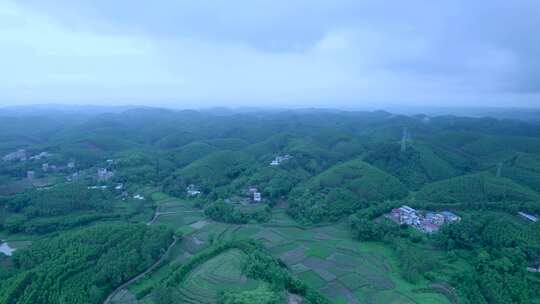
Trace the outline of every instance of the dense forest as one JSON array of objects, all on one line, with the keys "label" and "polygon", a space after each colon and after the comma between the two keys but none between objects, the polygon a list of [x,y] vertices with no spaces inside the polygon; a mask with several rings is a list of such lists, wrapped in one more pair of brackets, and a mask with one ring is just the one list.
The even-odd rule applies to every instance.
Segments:
[{"label": "dense forest", "polygon": [[[449,116],[397,115],[381,111],[361,112],[310,110],[284,111],[179,111],[151,108],[135,108],[119,111],[104,111],[85,115],[55,110],[44,110],[28,113],[0,112],[0,239],[27,240],[32,245],[16,250],[10,258],[0,254],[0,303],[101,303],[115,288],[146,269],[162,256],[173,239],[171,228],[154,223],[160,212],[173,216],[189,204],[189,216],[202,215],[206,221],[237,228],[246,226],[271,227],[279,222],[274,216],[290,216],[300,228],[346,224],[350,238],[361,244],[381,243],[395,253],[400,275],[410,284],[444,284],[459,303],[535,303],[539,301],[540,277],[536,270],[540,263],[540,228],[538,223],[519,215],[523,213],[535,218],[540,214],[540,124],[516,120]],[[288,290],[316,303],[327,303],[325,298],[292,275],[285,265],[257,243],[245,242],[234,246],[243,249],[247,257],[243,270],[246,276],[266,283],[242,294],[220,293],[222,303],[281,303],[284,295],[275,290]],[[386,214],[403,205],[432,212],[452,211],[460,216],[461,221],[443,225],[437,233],[424,233],[391,220]],[[174,286],[183,279],[176,277],[177,283],[160,278],[160,288],[148,287],[141,294],[152,295],[157,303],[174,303]],[[191,262],[179,258],[171,276],[187,275]],[[228,245],[215,241],[227,233],[221,231],[208,238],[209,253]],[[183,218],[178,234],[203,229]],[[170,198],[159,204],[154,193]],[[185,202],[185,206],[168,206],[174,200]],[[273,269],[275,275],[267,277],[264,270]]]},{"label": "dense forest", "polygon": [[142,225],[101,225],[63,234],[59,236],[35,242],[29,247],[14,256],[13,261],[16,270],[16,274],[3,280],[0,284],[0,303],[99,303],[111,290],[148,267],[163,251],[172,240],[172,234],[163,228],[148,228]]}]

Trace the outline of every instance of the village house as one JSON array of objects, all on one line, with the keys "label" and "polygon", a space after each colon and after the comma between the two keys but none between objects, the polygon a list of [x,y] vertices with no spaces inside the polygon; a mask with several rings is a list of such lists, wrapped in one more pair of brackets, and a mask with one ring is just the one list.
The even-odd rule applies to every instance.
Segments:
[{"label": "village house", "polygon": [[105,181],[110,179],[114,176],[114,172],[110,171],[106,168],[98,168],[97,172],[97,176],[99,181]]},{"label": "village house", "polygon": [[253,201],[256,202],[261,202],[262,198],[261,193],[259,192],[254,192],[253,195]]},{"label": "village house", "polygon": [[419,228],[423,231],[427,233],[433,233],[438,231],[440,227],[440,225],[438,225],[426,219],[425,219],[421,221]]},{"label": "village house", "polygon": [[35,178],[35,172],[33,171],[27,171],[27,179],[32,180]]},{"label": "village house", "polygon": [[135,199],[139,200],[143,200],[145,199],[142,195],[138,194],[136,194],[132,197]]},{"label": "village house", "polygon": [[67,163],[67,168],[71,169],[75,168],[75,162],[73,161],[71,161]]},{"label": "village house", "polygon": [[442,214],[430,212],[428,212],[425,217],[428,221],[436,225],[440,225],[444,224],[445,220],[445,218]]},{"label": "village house", "polygon": [[30,157],[30,160],[40,160],[42,159],[47,158],[52,155],[51,154],[47,152],[41,152],[38,154]]},{"label": "village house", "polygon": [[187,195],[190,196],[196,196],[202,193],[198,190],[194,184],[190,184],[186,189]]},{"label": "village house", "polygon": [[44,163],[43,165],[42,163],[42,170],[43,172],[47,172],[49,169],[49,165],[48,163]]},{"label": "village house", "polygon": [[293,157],[288,154],[287,154],[283,156],[278,156],[273,160],[271,161],[270,165],[273,166],[277,166],[281,164],[283,162],[288,160],[292,158]]},{"label": "village house", "polygon": [[404,205],[399,208],[393,209],[391,214],[394,219],[400,224],[412,225],[416,225],[419,224],[419,217],[417,214],[416,210],[408,206]]}]

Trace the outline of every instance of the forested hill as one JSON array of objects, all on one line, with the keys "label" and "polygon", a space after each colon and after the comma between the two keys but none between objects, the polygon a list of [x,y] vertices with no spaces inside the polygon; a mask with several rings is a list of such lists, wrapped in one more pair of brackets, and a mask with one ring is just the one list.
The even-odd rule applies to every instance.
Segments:
[{"label": "forested hill", "polygon": [[[502,120],[491,118],[470,118],[449,116],[429,117],[424,115],[406,116],[382,112],[349,112],[313,110],[299,111],[258,111],[239,113],[232,111],[177,111],[153,108],[140,108],[120,109],[114,108],[109,114],[102,109],[77,116],[79,112],[53,111],[54,115],[41,112],[20,113],[14,114],[13,110],[0,115],[0,154],[5,155],[23,147],[30,152],[47,151],[59,158],[76,160],[80,168],[90,168],[107,158],[118,159],[119,174],[126,179],[135,181],[139,175],[147,183],[163,181],[168,192],[182,191],[187,184],[196,184],[212,197],[219,197],[250,185],[258,185],[266,197],[285,197],[296,187],[295,193],[320,179],[340,171],[338,166],[348,161],[357,160],[363,161],[363,167],[377,173],[363,177],[363,181],[368,184],[382,174],[398,180],[391,192],[402,192],[403,185],[410,191],[418,191],[421,199],[426,201],[426,193],[435,194],[440,185],[456,183],[475,174],[497,174],[497,166],[502,166],[500,182],[487,184],[510,184],[528,200],[534,199],[540,185],[540,176],[535,167],[540,150],[540,126],[516,120]],[[12,164],[1,168],[0,178],[10,180],[22,177],[31,165]],[[282,165],[272,168],[268,166],[273,157],[288,154],[294,157]],[[456,194],[457,199],[466,200],[473,189],[468,189],[467,193]],[[369,194],[369,200],[384,200],[388,197]],[[353,205],[366,198],[350,196]],[[332,191],[326,188],[315,191],[314,195]]]},{"label": "forested hill", "polygon": [[[540,125],[519,120],[449,116],[398,115],[382,111],[362,112],[311,110],[282,111],[176,110],[153,108],[95,108],[83,112],[52,109],[0,112],[0,238],[33,243],[26,249],[17,249],[10,259],[0,254],[0,303],[70,303],[101,303],[111,291],[160,260],[172,241],[185,234],[187,241],[172,249],[171,268],[157,269],[159,278],[146,282],[133,294],[148,303],[175,303],[174,300],[151,300],[167,276],[177,272],[179,284],[190,284],[191,271],[207,273],[209,265],[195,269],[210,259],[244,259],[259,266],[270,253],[222,252],[224,239],[239,236],[256,239],[296,266],[288,268],[279,260],[280,278],[266,277],[245,297],[260,293],[271,299],[282,297],[293,286],[303,286],[299,294],[311,294],[316,303],[326,303],[324,298],[288,273],[299,270],[312,288],[328,292],[337,276],[345,274],[305,268],[315,259],[325,265],[337,265],[340,259],[334,251],[366,257],[352,238],[369,243],[365,250],[384,247],[397,261],[391,267],[379,262],[379,267],[398,270],[406,282],[392,286],[421,292],[434,289],[464,303],[528,303],[540,297],[538,273],[525,270],[540,265],[540,240],[533,221],[540,213]],[[404,204],[426,213],[454,211],[460,220],[452,224],[441,224],[439,233],[431,235],[390,219],[387,213]],[[364,284],[358,272],[342,278],[349,289],[358,291],[374,282]],[[223,303],[237,303],[229,293],[195,290],[204,295],[223,296]],[[197,302],[187,285],[168,294],[170,299],[179,294]],[[381,285],[368,290],[366,299],[392,285],[379,280]],[[238,274],[247,267],[237,260],[230,271]],[[311,254],[306,265],[297,265],[304,254]],[[252,275],[249,280],[261,280],[261,274]],[[354,268],[362,260],[354,256]],[[366,282],[375,277],[370,271]],[[284,228],[281,234],[270,231]],[[245,228],[253,231],[234,232]]]}]

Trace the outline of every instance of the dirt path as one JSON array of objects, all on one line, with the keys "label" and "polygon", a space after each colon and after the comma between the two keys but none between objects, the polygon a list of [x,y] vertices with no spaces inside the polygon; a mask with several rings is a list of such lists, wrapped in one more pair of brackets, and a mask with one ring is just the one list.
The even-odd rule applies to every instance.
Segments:
[{"label": "dirt path", "polygon": [[147,223],[148,226],[153,225],[159,216],[160,214],[159,209],[160,211],[160,206],[159,203],[156,207],[154,214],[154,215],[151,220]]},{"label": "dirt path", "polygon": [[174,236],[173,241],[169,246],[166,251],[153,265],[148,268],[143,272],[134,277],[117,288],[111,293],[109,295],[102,304],[110,304],[113,298],[121,291],[125,289],[130,285],[134,283],[158,267],[168,255],[171,250],[176,244],[178,240],[176,236]]}]

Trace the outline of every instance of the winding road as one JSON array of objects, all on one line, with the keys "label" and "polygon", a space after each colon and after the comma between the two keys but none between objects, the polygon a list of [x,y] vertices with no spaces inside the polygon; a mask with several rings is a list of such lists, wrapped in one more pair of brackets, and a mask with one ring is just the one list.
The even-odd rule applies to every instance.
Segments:
[{"label": "winding road", "polygon": [[[172,248],[177,244],[178,238],[174,235],[173,241],[168,247],[164,254],[152,265],[143,272],[134,277],[120,286],[110,293],[108,297],[104,300],[103,304],[110,304],[112,300],[117,294],[123,290],[127,289],[127,287],[134,283],[157,268],[167,257]],[[146,225],[153,225],[160,215],[176,213],[174,212],[160,212],[160,207],[159,204],[156,208],[154,215],[151,220]]]},{"label": "winding road", "polygon": [[117,288],[107,297],[103,303],[104,304],[110,304],[113,298],[121,291],[125,289],[130,285],[134,283],[158,267],[168,255],[171,250],[176,244],[178,240],[177,236],[173,236],[173,241],[169,246],[165,252],[160,258],[158,261],[157,261],[143,272],[134,277]]}]

